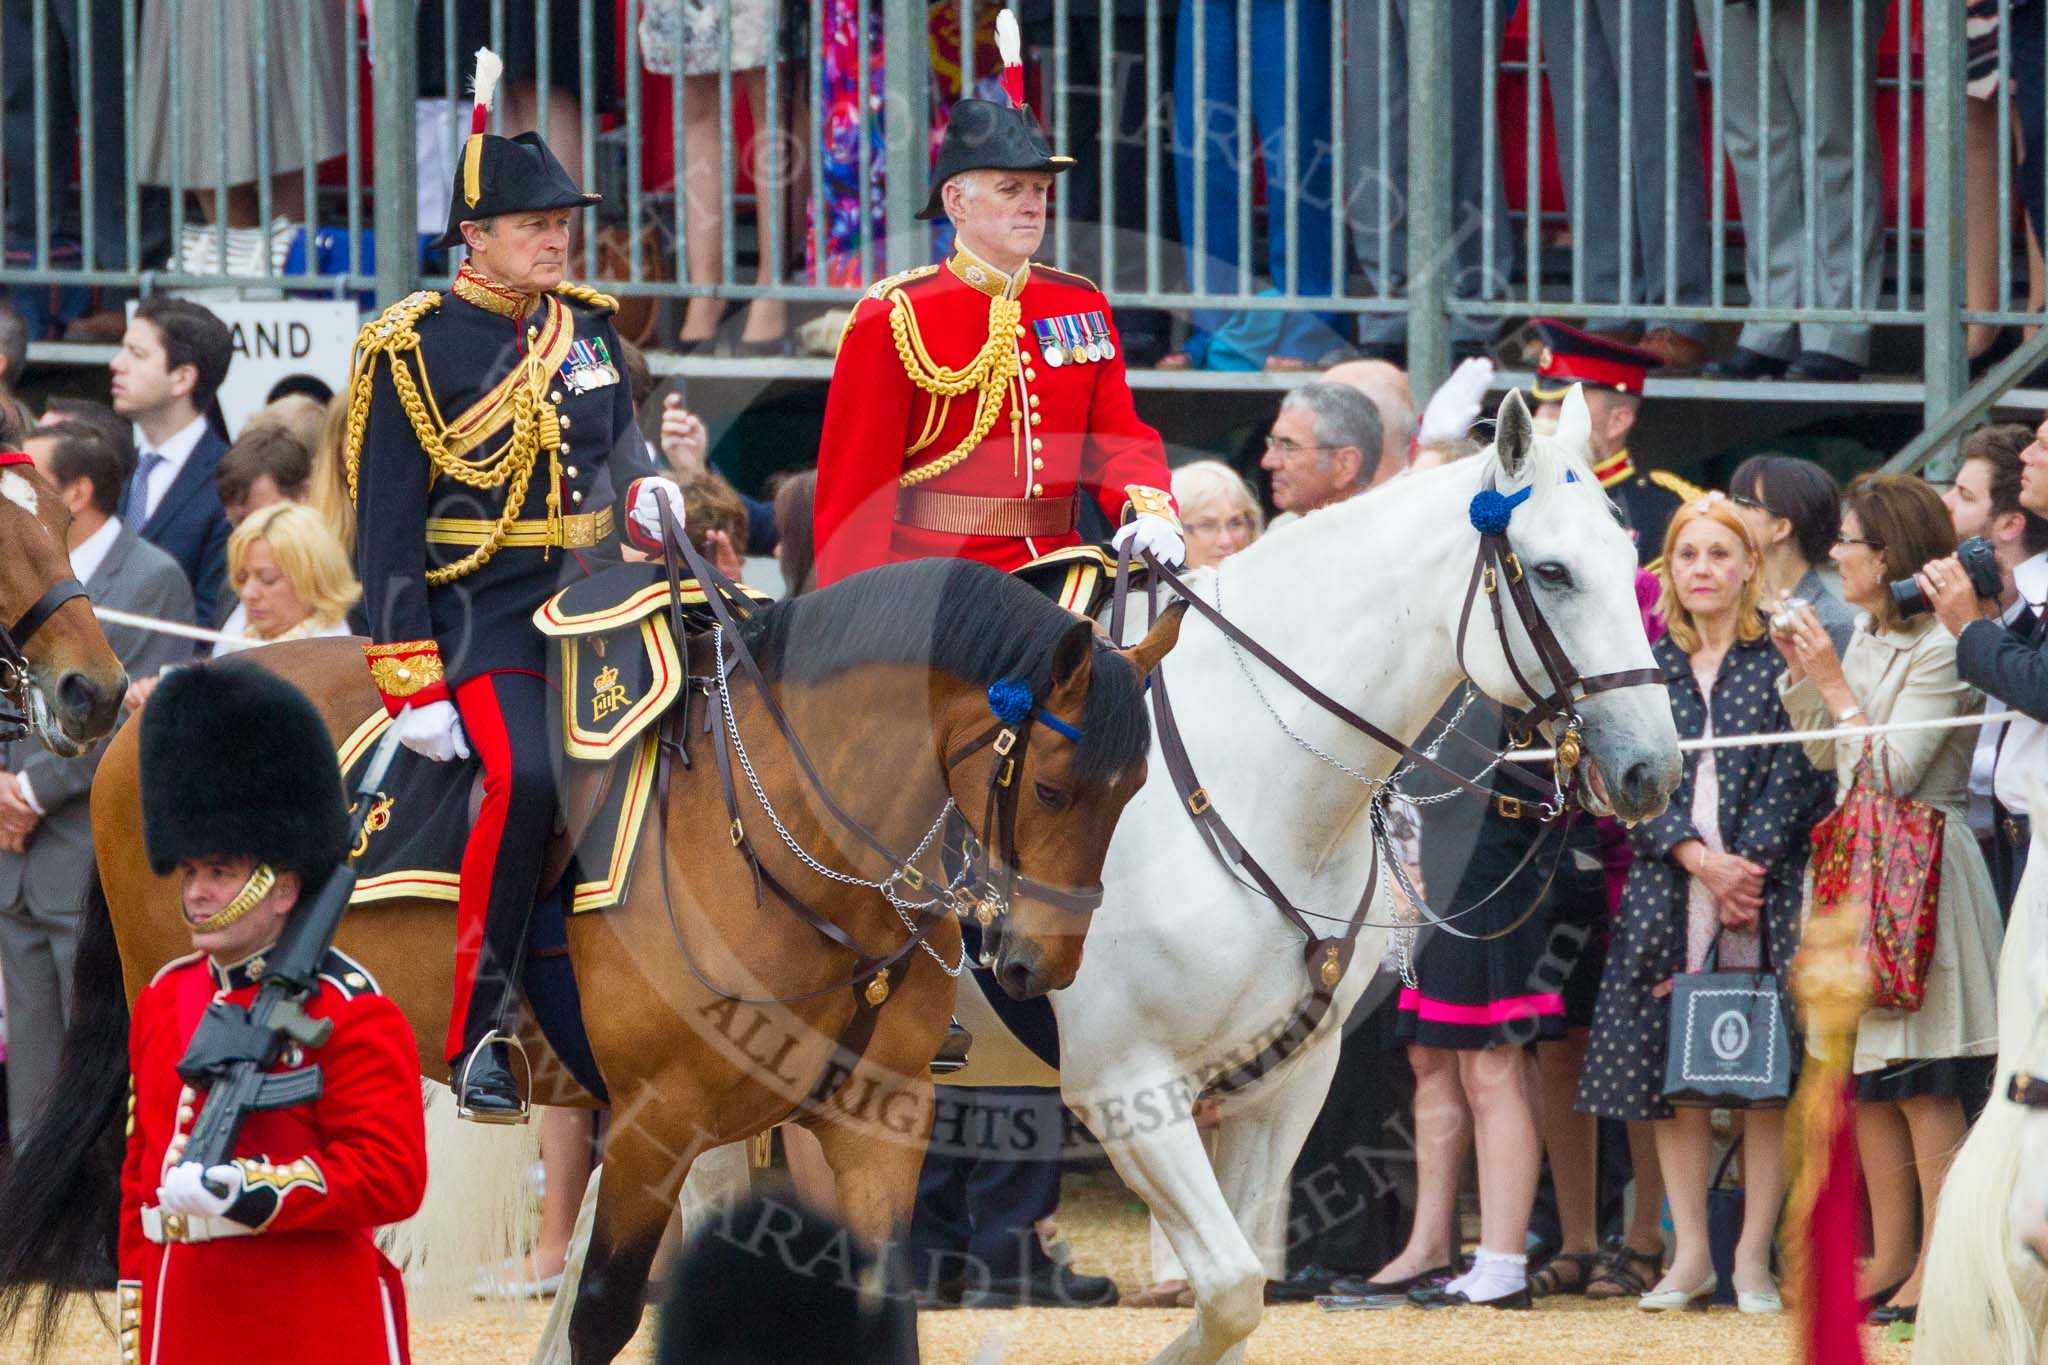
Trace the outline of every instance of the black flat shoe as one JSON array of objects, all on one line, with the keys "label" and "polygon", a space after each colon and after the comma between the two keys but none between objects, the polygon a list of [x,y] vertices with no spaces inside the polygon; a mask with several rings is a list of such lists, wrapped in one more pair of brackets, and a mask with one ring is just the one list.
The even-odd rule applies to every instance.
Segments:
[{"label": "black flat shoe", "polygon": [[1864,369],[1862,365],[1823,352],[1802,351],[1784,374],[1787,379],[1809,382],[1845,383],[1858,381],[1863,377]]},{"label": "black flat shoe", "polygon": [[1460,1291],[1452,1291],[1438,1287],[1413,1289],[1406,1297],[1411,1305],[1424,1310],[1469,1306],[1478,1306],[1496,1309],[1525,1311],[1533,1309],[1533,1299],[1527,1285],[1506,1295],[1476,1303]]},{"label": "black flat shoe", "polygon": [[961,1294],[960,1307],[972,1309],[1028,1307],[1081,1308],[1114,1307],[1120,1297],[1117,1287],[1110,1277],[1077,1274],[1064,1264],[1046,1261],[1027,1276],[992,1282]]},{"label": "black flat shoe", "polygon": [[1267,1280],[1264,1292],[1264,1301],[1269,1304],[1279,1303],[1310,1302],[1316,1298],[1335,1292],[1333,1286],[1337,1278],[1328,1268],[1312,1263],[1299,1268],[1281,1280]]},{"label": "black flat shoe", "polygon": [[1346,1297],[1371,1297],[1403,1295],[1413,1290],[1438,1288],[1461,1272],[1457,1265],[1445,1265],[1425,1270],[1407,1278],[1387,1281],[1367,1280],[1350,1277],[1339,1277],[1331,1282],[1328,1292],[1332,1295]]},{"label": "black flat shoe", "polygon": [[1701,373],[1708,378],[1734,380],[1751,380],[1781,377],[1786,371],[1790,363],[1738,345],[1733,352],[1704,366]]},{"label": "black flat shoe", "polygon": [[1917,1304],[1901,1305],[1885,1303],[1871,1310],[1866,1320],[1870,1325],[1887,1326],[1896,1322],[1915,1323],[1917,1318]]}]

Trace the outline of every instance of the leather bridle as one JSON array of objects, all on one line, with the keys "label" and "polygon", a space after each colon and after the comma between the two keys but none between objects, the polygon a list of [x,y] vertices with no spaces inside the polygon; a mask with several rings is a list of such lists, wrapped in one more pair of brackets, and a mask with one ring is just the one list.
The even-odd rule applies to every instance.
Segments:
[{"label": "leather bridle", "polygon": [[[26,738],[31,732],[29,695],[34,683],[24,650],[34,635],[65,603],[88,594],[79,579],[67,577],[50,585],[11,626],[0,627],[0,707],[0,743]],[[28,456],[15,452],[0,452],[0,469],[13,465],[32,463]]]},{"label": "leather bridle", "polygon": [[[989,687],[993,723],[953,750],[943,762],[946,775],[986,749],[993,756],[981,829],[993,837],[985,841],[950,798],[939,822],[945,864],[958,869],[950,874],[927,872],[917,864],[924,849],[902,856],[837,802],[808,755],[740,632],[739,615],[752,609],[743,592],[711,564],[668,521],[664,507],[665,564],[670,590],[671,628],[679,642],[683,639],[678,561],[695,577],[720,628],[721,673],[735,669],[746,679],[814,796],[834,821],[893,869],[880,887],[905,918],[910,937],[886,954],[874,955],[784,881],[759,857],[741,814],[732,746],[723,733],[712,740],[733,842],[754,873],[757,905],[770,890],[817,933],[853,954],[856,962],[847,978],[802,994],[750,998],[717,986],[702,973],[682,941],[671,905],[667,914],[686,962],[701,985],[726,1000],[755,1005],[800,1003],[858,986],[870,1012],[887,998],[891,970],[920,947],[948,916],[973,917],[984,927],[1009,912],[1012,898],[1020,895],[1075,914],[1090,914],[1103,900],[1102,884],[1074,889],[1033,878],[1022,870],[1016,835],[1019,782],[1032,733],[1040,725],[1079,741],[1082,732],[1051,714],[1023,683],[1008,679]],[[674,708],[662,739],[659,785],[663,828],[667,826],[668,763],[671,753],[689,766],[686,705]],[[670,906],[665,856],[661,870],[664,905]],[[925,899],[911,903],[898,898],[894,887]],[[707,709],[707,729],[717,708],[715,700]]]},{"label": "leather bridle", "polygon": [[[1541,613],[1505,533],[1513,511],[1531,495],[1527,487],[1509,496],[1484,488],[1472,500],[1468,513],[1480,540],[1460,616],[1456,645],[1459,666],[1470,680],[1464,647],[1476,599],[1485,595],[1508,667],[1533,706],[1507,722],[1511,749],[1526,746],[1545,722],[1556,728],[1558,758],[1548,782],[1488,751],[1500,775],[1542,793],[1535,806],[1543,829],[1498,887],[1458,912],[1441,916],[1421,905],[1426,922],[1468,940],[1491,941],[1516,932],[1541,903],[1566,850],[1560,838],[1541,886],[1512,923],[1497,931],[1473,935],[1450,923],[1484,908],[1519,877],[1547,841],[1571,823],[1582,742],[1578,702],[1607,691],[1664,681],[1659,669],[1636,669],[1587,676],[1573,664]],[[1184,808],[1219,862],[1271,902],[1302,935],[1312,990],[1263,1051],[1212,1079],[1204,1093],[1225,1094],[1242,1089],[1291,1056],[1322,1022],[1352,957],[1357,935],[1367,924],[1398,929],[1413,926],[1368,920],[1380,873],[1380,858],[1371,859],[1367,883],[1356,907],[1334,933],[1324,934],[1310,921],[1334,919],[1299,908],[1235,835],[1194,771],[1170,698],[1163,666],[1147,678],[1162,755]],[[1427,770],[1454,787],[1491,801],[1496,793],[1381,728],[1320,690],[1249,635],[1148,552],[1148,603],[1155,618],[1162,581],[1236,646],[1273,672],[1297,694],[1410,765]],[[1529,680],[1517,660],[1502,598],[1502,585],[1552,687],[1544,692]],[[1114,641],[1122,641],[1132,565],[1128,557],[1119,557],[1109,631]],[[1370,807],[1375,843],[1385,846],[1383,786]],[[1452,728],[1446,733],[1476,747],[1476,743]]]}]

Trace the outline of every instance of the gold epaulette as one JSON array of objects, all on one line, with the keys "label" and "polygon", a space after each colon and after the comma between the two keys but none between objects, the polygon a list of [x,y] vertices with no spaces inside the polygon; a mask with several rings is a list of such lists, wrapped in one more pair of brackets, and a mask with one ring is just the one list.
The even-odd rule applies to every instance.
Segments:
[{"label": "gold epaulette", "polygon": [[[888,296],[890,292],[909,282],[935,273],[940,267],[936,265],[925,265],[894,274],[878,281],[863,292],[861,301],[872,299],[880,300]],[[849,312],[834,351],[835,357],[844,344],[858,313],[858,300],[855,307]]]},{"label": "gold epaulette", "polygon": [[553,292],[585,306],[616,314],[620,306],[616,297],[606,294],[586,285],[565,280],[554,288]]},{"label": "gold epaulette", "polygon": [[[436,291],[419,290],[390,305],[380,316],[361,327],[352,355],[344,449],[346,480],[351,503],[356,502],[360,458],[369,409],[375,361],[379,355],[390,355],[396,367],[400,353],[418,350],[417,323],[441,304],[444,295]],[[421,383],[426,381],[422,370]]]},{"label": "gold epaulette", "polygon": [[1678,496],[1682,502],[1689,503],[1705,495],[1705,490],[1667,470],[1653,469],[1648,471],[1647,477],[1655,485]]}]

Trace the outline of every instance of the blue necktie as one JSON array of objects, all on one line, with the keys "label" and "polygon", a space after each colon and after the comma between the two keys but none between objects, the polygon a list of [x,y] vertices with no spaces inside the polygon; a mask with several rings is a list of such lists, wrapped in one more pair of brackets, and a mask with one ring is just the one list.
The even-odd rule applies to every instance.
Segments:
[{"label": "blue necktie", "polygon": [[139,533],[142,522],[146,520],[148,511],[148,485],[153,472],[165,462],[165,457],[159,452],[149,451],[142,454],[122,503],[121,514],[123,522]]}]

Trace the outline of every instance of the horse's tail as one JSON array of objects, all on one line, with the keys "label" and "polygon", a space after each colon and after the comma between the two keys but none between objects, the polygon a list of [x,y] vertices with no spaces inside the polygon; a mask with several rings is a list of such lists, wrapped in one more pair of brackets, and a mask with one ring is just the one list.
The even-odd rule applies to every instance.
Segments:
[{"label": "horse's tail", "polygon": [[52,1345],[70,1292],[104,1289],[113,1281],[124,1133],[122,1122],[127,1091],[129,1010],[109,904],[97,874],[87,892],[74,967],[73,1015],[61,1052],[62,1099],[51,1104],[18,1144],[0,1185],[0,1336],[5,1338],[39,1297],[32,1347],[40,1359]]},{"label": "horse's tail", "polygon": [[2017,1248],[2010,1213],[2014,1185],[2020,1176],[2028,1110],[2005,1099],[2006,1082],[2016,1068],[2026,1064],[2039,994],[2029,981],[2041,908],[2035,902],[2039,876],[2031,866],[2015,905],[2002,952],[1999,975],[2000,1050],[1993,1096],[1950,1165],[1936,1210],[1926,1261],[1926,1276],[1915,1333],[1914,1361],[1939,1365],[1981,1365],[1985,1362],[2029,1362],[2037,1359],[2048,1314],[2048,1273]]}]

